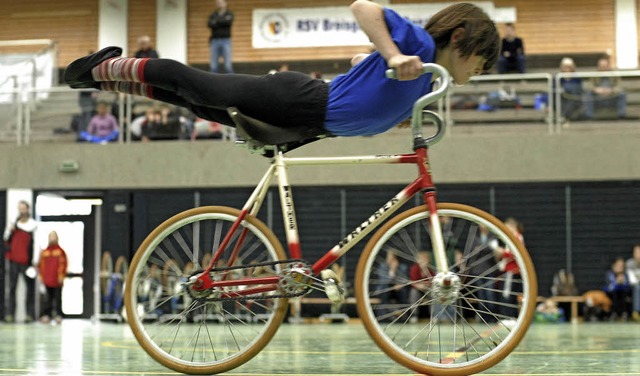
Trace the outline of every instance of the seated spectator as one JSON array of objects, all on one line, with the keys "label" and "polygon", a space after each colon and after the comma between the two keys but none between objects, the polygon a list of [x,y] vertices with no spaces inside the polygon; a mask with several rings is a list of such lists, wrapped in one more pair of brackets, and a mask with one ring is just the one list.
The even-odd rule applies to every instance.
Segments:
[{"label": "seated spectator", "polygon": [[[420,307],[423,307],[425,303],[433,299],[427,294],[431,286],[433,276],[436,274],[431,265],[431,257],[429,253],[425,251],[419,251],[416,256],[416,262],[410,266],[409,273],[409,277],[412,282],[409,294],[409,302],[411,303],[418,302],[422,297],[423,301]],[[415,322],[419,316],[419,312],[415,312],[411,319]]]},{"label": "seated spectator", "polygon": [[[561,107],[562,115],[565,120],[577,120],[582,116],[583,110],[583,97],[584,93],[582,79],[578,77],[563,77],[560,79],[561,101]],[[576,71],[576,65],[573,59],[569,57],[566,57],[561,60],[560,67],[560,73],[570,73]]]},{"label": "seated spectator", "polygon": [[541,303],[536,307],[536,311],[534,317],[534,322],[545,322],[550,323],[561,322],[565,321],[564,309],[558,307],[554,301],[550,299],[546,299],[545,301]]},{"label": "seated spectator", "polygon": [[[615,109],[617,117],[622,119],[626,117],[626,94],[619,86],[620,81],[619,77],[610,76],[612,77],[596,77],[591,80],[592,86],[592,90],[587,92],[585,98],[585,114],[588,119],[593,119],[597,108],[608,108]],[[605,56],[599,59],[597,65],[598,72],[608,72],[612,71],[610,62],[610,58]]]},{"label": "seated spectator", "polygon": [[502,40],[501,50],[501,54],[498,59],[497,68],[499,74],[512,73],[525,73],[525,60],[523,40],[516,36],[515,24],[507,23],[504,29],[504,36]]},{"label": "seated spectator", "polygon": [[381,319],[386,320],[393,319],[397,313],[388,304],[406,304],[408,300],[407,282],[409,281],[408,266],[404,263],[400,262],[395,250],[390,250],[386,253],[385,262],[380,265],[378,272],[379,277],[376,289],[379,294],[379,297],[383,305],[387,305],[388,308],[384,310],[385,316]]},{"label": "seated spectator", "polygon": [[640,244],[636,244],[633,249],[633,256],[626,261],[626,270],[630,284],[632,289],[632,317],[634,321],[640,321]]},{"label": "seated spectator", "polygon": [[168,106],[164,105],[157,109],[152,109],[147,112],[146,120],[142,122],[141,134],[143,141],[156,140],[178,139],[181,132],[181,126],[180,117]]},{"label": "seated spectator", "polygon": [[601,321],[610,314],[612,303],[606,293],[601,290],[590,290],[581,295],[584,299],[585,303],[583,308],[584,312],[584,321]]},{"label": "seated spectator", "polygon": [[625,271],[625,263],[624,259],[620,257],[615,260],[611,266],[611,270],[606,273],[606,283],[604,290],[612,301],[612,309],[611,320],[620,319],[624,321],[628,318],[629,310],[629,305],[627,300],[630,295],[630,287],[626,272]]},{"label": "seated spectator", "polygon": [[97,143],[104,143],[116,140],[119,134],[119,128],[117,120],[109,111],[109,105],[105,102],[99,102],[96,108],[97,114],[92,117],[86,132],[84,131],[80,132],[80,139],[85,141]]},{"label": "seated spectator", "polygon": [[223,138],[224,129],[224,125],[197,117],[193,123],[193,127],[191,135],[191,140],[202,139],[219,139]]},{"label": "seated spectator", "polygon": [[152,48],[150,36],[145,35],[138,38],[138,50],[136,51],[134,56],[137,58],[159,58],[159,54],[156,50]]}]

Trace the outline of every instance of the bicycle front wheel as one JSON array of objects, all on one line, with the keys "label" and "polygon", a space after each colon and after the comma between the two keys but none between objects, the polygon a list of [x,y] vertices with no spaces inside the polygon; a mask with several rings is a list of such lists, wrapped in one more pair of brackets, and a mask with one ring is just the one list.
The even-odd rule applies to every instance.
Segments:
[{"label": "bicycle front wheel", "polygon": [[[227,290],[212,290],[197,294],[190,289],[189,279],[206,268],[203,260],[216,253],[222,241],[240,214],[238,210],[225,207],[201,207],[177,214],[160,225],[146,238],[137,251],[131,263],[125,289],[125,304],[129,324],[136,338],[145,351],[161,364],[178,372],[190,374],[217,374],[240,366],[257,354],[270,340],[286,315],[287,299],[269,299],[270,291],[240,297],[239,293],[231,300]],[[233,236],[227,248],[223,250],[215,269],[210,275],[211,280],[215,280],[277,275],[283,266],[278,262],[286,257],[281,245],[271,230],[255,217],[247,216]],[[237,291],[249,288],[245,285],[229,287]]]},{"label": "bicycle front wheel", "polygon": [[437,205],[446,253],[450,268],[447,273],[438,272],[431,261],[431,239],[427,206],[416,207],[393,218],[376,232],[361,255],[356,274],[356,292],[358,312],[370,336],[388,356],[408,368],[424,374],[449,376],[474,374],[490,368],[508,355],[523,338],[532,320],[536,304],[537,284],[534,267],[524,246],[503,223],[491,215],[478,209],[464,205],[447,203]]}]

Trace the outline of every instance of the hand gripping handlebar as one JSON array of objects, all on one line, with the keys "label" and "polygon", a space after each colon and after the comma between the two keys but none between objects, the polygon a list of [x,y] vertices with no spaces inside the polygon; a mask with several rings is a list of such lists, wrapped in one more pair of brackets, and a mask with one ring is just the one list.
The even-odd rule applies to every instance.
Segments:
[{"label": "hand gripping handlebar", "polygon": [[[423,96],[416,101],[413,106],[411,124],[414,141],[414,149],[423,145],[428,146],[437,143],[443,137],[445,132],[443,119],[437,113],[423,109],[427,106],[441,99],[446,93],[450,84],[450,77],[448,71],[443,67],[437,64],[431,63],[423,63],[423,74],[430,73],[437,75],[441,78],[441,83],[437,89]],[[425,118],[435,124],[437,128],[436,133],[432,136],[425,139],[422,135],[422,126]],[[395,69],[388,69],[385,73],[388,78],[395,79],[396,75]]]}]

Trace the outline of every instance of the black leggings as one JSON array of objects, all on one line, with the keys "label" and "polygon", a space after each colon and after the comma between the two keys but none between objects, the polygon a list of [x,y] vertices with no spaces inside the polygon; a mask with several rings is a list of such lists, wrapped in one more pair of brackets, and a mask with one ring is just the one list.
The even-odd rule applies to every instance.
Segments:
[{"label": "black leggings", "polygon": [[149,59],[144,69],[144,82],[153,87],[152,98],[187,108],[199,117],[229,125],[234,125],[225,109],[236,106],[243,114],[279,127],[297,127],[301,126],[323,129],[328,98],[328,84],[321,80],[313,79],[305,74],[297,72],[287,72],[258,76],[239,74],[216,74],[193,68],[169,59]]}]

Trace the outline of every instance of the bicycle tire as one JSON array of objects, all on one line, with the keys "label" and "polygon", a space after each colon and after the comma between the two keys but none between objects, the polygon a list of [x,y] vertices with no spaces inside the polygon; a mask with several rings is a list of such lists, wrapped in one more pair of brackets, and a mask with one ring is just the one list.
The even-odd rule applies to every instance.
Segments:
[{"label": "bicycle tire", "polygon": [[[188,374],[215,374],[225,372],[244,364],[253,357],[268,344],[286,315],[287,299],[270,299],[269,303],[261,304],[258,308],[268,311],[268,318],[259,321],[256,314],[250,326],[245,324],[240,328],[232,327],[225,322],[220,324],[224,330],[241,330],[247,327],[247,333],[254,334],[255,338],[247,339],[247,343],[242,346],[236,342],[238,349],[231,353],[227,348],[227,356],[219,359],[212,340],[221,341],[217,335],[211,336],[209,331],[224,335],[219,326],[215,326],[208,321],[207,311],[203,304],[199,309],[203,312],[201,321],[194,321],[192,326],[187,320],[178,322],[178,330],[174,333],[165,333],[177,336],[182,327],[186,331],[198,323],[206,329],[212,349],[202,349],[210,353],[213,349],[214,360],[198,360],[182,358],[180,354],[172,353],[173,349],[166,350],[160,342],[165,338],[159,337],[157,343],[150,333],[150,325],[143,321],[145,316],[141,314],[136,294],[137,287],[142,282],[139,274],[154,268],[146,265],[152,255],[157,258],[161,253],[154,248],[187,226],[202,228],[202,232],[206,233],[207,221],[215,221],[213,228],[225,228],[234,222],[240,214],[239,210],[233,208],[216,206],[209,206],[188,210],[171,217],[151,232],[139,247],[131,263],[125,289],[125,303],[128,321],[135,337],[143,349],[154,359],[163,365],[175,371]],[[275,261],[285,260],[285,254],[281,244],[273,233],[263,222],[250,215],[244,219],[240,228],[247,228],[249,232],[247,243],[251,243],[255,248],[256,257],[269,257]],[[177,270],[182,262],[190,262],[198,266],[202,260],[183,259],[175,251],[171,256]],[[249,262],[247,253],[245,258],[236,260],[235,267],[241,261]],[[195,255],[196,240],[190,249]],[[253,308],[252,314],[256,311],[256,303],[251,302]],[[237,307],[239,302],[232,302],[231,307]],[[263,245],[265,255],[259,255]],[[158,266],[157,271],[164,270]],[[194,351],[198,344],[196,339]],[[208,233],[203,238],[209,238]],[[247,303],[244,307],[251,305]]]},{"label": "bicycle tire", "polygon": [[[454,308],[449,316],[453,324],[443,329],[438,325],[437,341],[453,339],[453,343],[440,343],[440,352],[432,355],[436,360],[429,360],[432,342],[431,334],[439,320],[434,318],[434,301],[427,299],[428,293],[424,293],[423,300],[407,303],[407,308],[400,304],[390,323],[381,322],[385,315],[380,315],[385,305],[373,301],[376,291],[386,291],[372,287],[381,274],[376,274],[376,263],[382,264],[381,260],[375,261],[386,252],[399,252],[395,248],[400,244],[396,239],[402,237],[408,248],[419,248],[409,240],[430,215],[425,205],[408,210],[395,216],[377,231],[367,244],[358,264],[356,275],[356,285],[357,309],[367,331],[376,344],[392,359],[411,370],[425,374],[451,376],[475,374],[493,366],[506,357],[520,342],[526,333],[534,315],[537,291],[537,282],[534,268],[529,255],[523,244],[495,217],[481,210],[461,204],[441,203],[436,206],[440,216],[458,224],[466,221],[487,227],[507,247],[511,249],[521,273],[522,294],[521,307],[518,311],[515,322],[507,323],[500,314],[495,313],[496,323],[492,324],[489,319],[482,318],[479,325],[463,317],[465,310],[473,311],[474,293],[464,294],[452,304]],[[428,324],[414,323],[409,315],[418,314],[418,309],[429,304],[433,305]],[[489,302],[475,299],[482,307],[476,311],[478,316],[490,313]],[[469,268],[462,265],[460,274],[468,282],[474,281],[473,275],[469,276]],[[471,333],[473,338],[465,338],[461,346],[456,348],[456,335]],[[463,285],[464,291],[473,291],[474,285]],[[480,248],[469,248],[469,256]],[[486,327],[485,332],[480,332],[476,327]],[[488,349],[484,354],[480,351],[485,345]],[[474,227],[470,223],[466,228],[470,230]],[[502,307],[495,305],[496,313]],[[446,312],[446,306],[437,312]],[[466,241],[472,236],[469,231]],[[490,279],[485,276],[477,279]],[[460,322],[461,331],[456,321]],[[504,278],[501,283],[506,286]],[[504,338],[500,338],[504,331]]]}]

